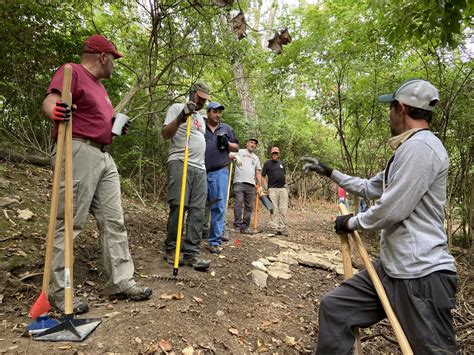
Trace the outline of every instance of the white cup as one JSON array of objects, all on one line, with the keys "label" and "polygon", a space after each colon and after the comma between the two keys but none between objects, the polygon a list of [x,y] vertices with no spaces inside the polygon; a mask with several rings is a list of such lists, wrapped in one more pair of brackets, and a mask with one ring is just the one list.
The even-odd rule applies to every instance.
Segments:
[{"label": "white cup", "polygon": [[125,125],[129,120],[129,117],[126,115],[121,113],[117,113],[115,119],[112,129],[112,134],[116,136],[121,136],[122,134],[122,130]]}]

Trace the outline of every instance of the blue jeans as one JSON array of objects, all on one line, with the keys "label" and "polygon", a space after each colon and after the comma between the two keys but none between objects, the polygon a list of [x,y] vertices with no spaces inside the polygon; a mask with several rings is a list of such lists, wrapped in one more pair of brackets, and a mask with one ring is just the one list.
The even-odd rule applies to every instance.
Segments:
[{"label": "blue jeans", "polygon": [[209,245],[217,246],[221,244],[221,240],[224,229],[225,217],[225,213],[227,194],[229,174],[228,166],[219,170],[207,173],[208,193],[208,202],[210,202],[211,218],[211,223],[209,237],[208,241]]}]

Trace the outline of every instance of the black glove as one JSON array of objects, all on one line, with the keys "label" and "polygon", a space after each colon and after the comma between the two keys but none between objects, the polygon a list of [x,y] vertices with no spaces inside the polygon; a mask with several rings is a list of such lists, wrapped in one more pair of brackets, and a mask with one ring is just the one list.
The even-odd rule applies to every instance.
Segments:
[{"label": "black glove", "polygon": [[350,218],[354,216],[355,215],[351,213],[346,215],[338,216],[336,217],[335,226],[335,230],[337,234],[341,235],[345,235],[350,233],[354,231],[353,230],[349,228],[348,223]]},{"label": "black glove", "polygon": [[217,135],[217,145],[219,150],[228,150],[229,144],[229,138],[227,134],[225,133]]},{"label": "black glove", "polygon": [[69,121],[71,117],[71,112],[72,114],[75,110],[75,105],[69,107],[66,102],[65,102],[61,100],[57,100],[53,112],[53,117],[54,121],[58,122],[62,122]]},{"label": "black glove", "polygon": [[127,124],[126,122],[122,129],[122,135],[124,135],[128,134],[128,131],[130,126],[130,122],[128,120]]},{"label": "black glove", "polygon": [[[130,121],[127,121],[122,128],[122,132],[121,134],[122,136],[128,134],[128,132],[130,125]],[[112,119],[112,125],[113,127],[116,118],[115,115]]]},{"label": "black glove", "polygon": [[308,174],[309,171],[314,171],[320,175],[323,175],[329,177],[331,176],[333,169],[326,165],[316,158],[305,157],[300,159],[301,161],[306,162],[303,166],[302,169],[304,175]]},{"label": "black glove", "polygon": [[196,111],[196,105],[194,102],[190,101],[186,102],[183,109],[178,116],[178,118],[182,123],[186,122],[188,116],[189,116],[194,112]]}]

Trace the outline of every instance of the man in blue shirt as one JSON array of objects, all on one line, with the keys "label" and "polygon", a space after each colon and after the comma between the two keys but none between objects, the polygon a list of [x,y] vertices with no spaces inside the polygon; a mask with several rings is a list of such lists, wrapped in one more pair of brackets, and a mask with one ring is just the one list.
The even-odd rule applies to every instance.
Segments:
[{"label": "man in blue shirt", "polygon": [[229,151],[238,152],[239,148],[239,142],[232,128],[228,125],[221,122],[224,106],[216,102],[210,102],[207,107],[207,114],[205,138],[206,142],[205,162],[207,175],[208,191],[208,203],[210,203],[211,216],[210,231],[208,241],[208,250],[212,253],[220,253],[225,221],[225,213],[229,173],[230,160],[228,155]]}]

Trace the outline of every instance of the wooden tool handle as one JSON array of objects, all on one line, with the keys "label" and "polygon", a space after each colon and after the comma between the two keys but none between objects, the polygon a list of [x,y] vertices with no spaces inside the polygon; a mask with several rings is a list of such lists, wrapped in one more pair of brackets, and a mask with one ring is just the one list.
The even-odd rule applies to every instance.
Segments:
[{"label": "wooden tool handle", "polygon": [[[403,355],[408,355],[413,354],[411,347],[397,318],[391,306],[383,286],[382,282],[381,282],[361,239],[357,231],[353,231],[351,234],[357,249],[362,259],[370,277],[384,309],[392,327]],[[344,215],[349,213],[344,204],[339,204],[339,209]]]},{"label": "wooden tool handle", "polygon": [[[353,275],[353,271],[351,259],[351,256],[349,240],[347,235],[340,235],[341,243],[341,250],[343,265],[344,275],[344,279],[350,279]],[[353,332],[355,336],[356,341],[355,352],[356,355],[362,355],[362,349],[361,345],[360,332],[359,328],[354,328]]]},{"label": "wooden tool handle", "polygon": [[[65,123],[66,127],[65,142],[65,190],[64,241],[65,255],[64,253],[65,263],[64,277],[65,289],[65,315],[73,315],[73,222],[73,178],[72,145],[72,111],[70,120]],[[72,77],[72,67],[67,63],[64,68],[64,76],[62,90],[62,100],[70,106],[72,105],[71,83]]]}]

